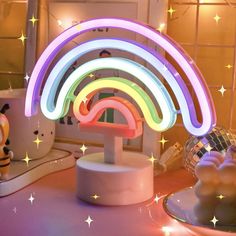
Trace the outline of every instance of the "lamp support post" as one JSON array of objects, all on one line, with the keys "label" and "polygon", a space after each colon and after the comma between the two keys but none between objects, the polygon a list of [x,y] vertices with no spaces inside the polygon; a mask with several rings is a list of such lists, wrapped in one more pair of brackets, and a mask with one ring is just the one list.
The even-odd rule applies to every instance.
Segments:
[{"label": "lamp support post", "polygon": [[104,134],[104,161],[105,163],[116,164],[120,164],[122,161],[123,142],[123,138],[122,137],[118,137],[110,134],[106,134],[105,136]]}]

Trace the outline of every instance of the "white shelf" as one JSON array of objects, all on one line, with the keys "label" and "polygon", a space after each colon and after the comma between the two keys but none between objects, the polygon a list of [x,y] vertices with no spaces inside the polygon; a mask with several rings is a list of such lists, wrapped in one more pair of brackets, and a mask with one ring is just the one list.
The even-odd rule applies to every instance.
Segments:
[{"label": "white shelf", "polygon": [[29,161],[28,165],[23,161],[12,161],[10,166],[10,170],[8,179],[0,182],[0,197],[2,197],[13,193],[19,190],[41,178],[51,173],[55,172],[75,166],[75,159],[72,153],[68,151],[57,149],[52,149],[45,157],[35,160]]}]

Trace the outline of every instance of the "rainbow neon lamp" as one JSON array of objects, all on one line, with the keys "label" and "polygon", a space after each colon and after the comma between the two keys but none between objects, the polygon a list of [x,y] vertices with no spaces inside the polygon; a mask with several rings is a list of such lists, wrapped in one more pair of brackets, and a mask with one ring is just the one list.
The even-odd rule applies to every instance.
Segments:
[{"label": "rainbow neon lamp", "polygon": [[[85,21],[66,30],[53,40],[41,55],[33,70],[27,91],[25,109],[25,115],[29,117],[37,113],[36,108],[39,102],[43,113],[47,118],[55,120],[66,115],[72,102],[74,115],[80,122],[80,130],[90,132],[99,132],[104,134],[104,153],[99,153],[87,155],[77,161],[78,195],[83,200],[94,202],[91,196],[95,194],[100,196],[94,203],[108,205],[119,205],[135,203],[149,199],[153,193],[153,185],[152,166],[145,156],[141,154],[122,152],[122,138],[134,138],[141,135],[143,119],[133,104],[122,97],[110,97],[99,100],[88,110],[88,103],[99,90],[107,88],[117,89],[131,96],[139,107],[146,122],[153,130],[161,132],[171,128],[175,123],[177,115],[181,113],[184,125],[188,132],[197,136],[202,136],[212,129],[216,122],[216,118],[214,106],[211,96],[204,79],[194,62],[176,43],[167,36],[146,25],[128,19],[110,18],[102,18]],[[52,69],[42,90],[42,84],[49,66],[63,46],[77,36],[83,33],[101,27],[119,28],[135,32],[151,40],[171,55],[182,69],[193,88],[198,101],[202,117],[202,123],[198,121],[194,104],[188,89],[180,75],[170,63],[160,54],[148,47],[134,41],[114,38],[96,39],[82,43],[71,50],[62,57]],[[125,58],[118,57],[94,59],[85,63],[72,72],[61,87],[55,103],[56,92],[64,74],[73,63],[88,52],[104,48],[119,49],[136,55],[145,60],[157,70],[169,85],[175,95],[180,109],[176,108],[168,92],[162,83],[153,72],[136,62]],[[75,96],[75,90],[84,79],[91,73],[100,69],[116,69],[129,73],[138,80],[139,84],[125,78],[115,77],[102,78],[90,82]],[[100,115],[108,108],[113,108],[122,113],[128,124],[115,124],[98,122]],[[160,115],[156,108],[155,104],[151,98],[150,93],[159,107]],[[148,88],[149,93],[140,87],[141,82]],[[43,94],[40,99],[40,90]]]}]

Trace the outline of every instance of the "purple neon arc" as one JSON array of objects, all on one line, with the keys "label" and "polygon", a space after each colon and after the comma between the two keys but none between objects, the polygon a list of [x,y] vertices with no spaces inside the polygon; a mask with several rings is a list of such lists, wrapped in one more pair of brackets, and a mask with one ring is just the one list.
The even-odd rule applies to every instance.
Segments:
[{"label": "purple neon arc", "polygon": [[183,70],[189,79],[196,92],[197,97],[199,102],[203,118],[203,125],[206,133],[216,124],[216,116],[213,102],[209,90],[203,77],[192,59],[185,53],[183,49],[166,35],[161,34],[151,27],[138,22],[132,21],[127,19],[111,18],[102,18],[100,19],[94,19],[83,22],[68,29],[55,38],[44,51],[36,64],[31,76],[27,91],[25,111],[26,116],[31,116],[36,113],[36,107],[39,97],[40,90],[44,76],[51,62],[62,47],[71,40],[80,34],[93,29],[101,27],[109,27],[126,29],[140,34],[155,42],[158,45],[166,51],[173,57]]}]

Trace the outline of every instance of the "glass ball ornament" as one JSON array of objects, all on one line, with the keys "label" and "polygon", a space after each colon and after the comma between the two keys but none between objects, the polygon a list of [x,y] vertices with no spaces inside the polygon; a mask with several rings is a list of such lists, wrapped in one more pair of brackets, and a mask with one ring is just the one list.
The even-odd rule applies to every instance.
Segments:
[{"label": "glass ball ornament", "polygon": [[203,136],[198,137],[194,136],[190,136],[190,137],[186,142],[184,148],[184,160],[183,158],[185,168],[189,171],[194,175],[195,175],[195,167],[196,165],[205,153],[209,151],[214,151],[225,152],[230,145],[236,144],[236,134],[234,134],[228,130],[224,128],[220,127],[214,127],[210,132]]}]

